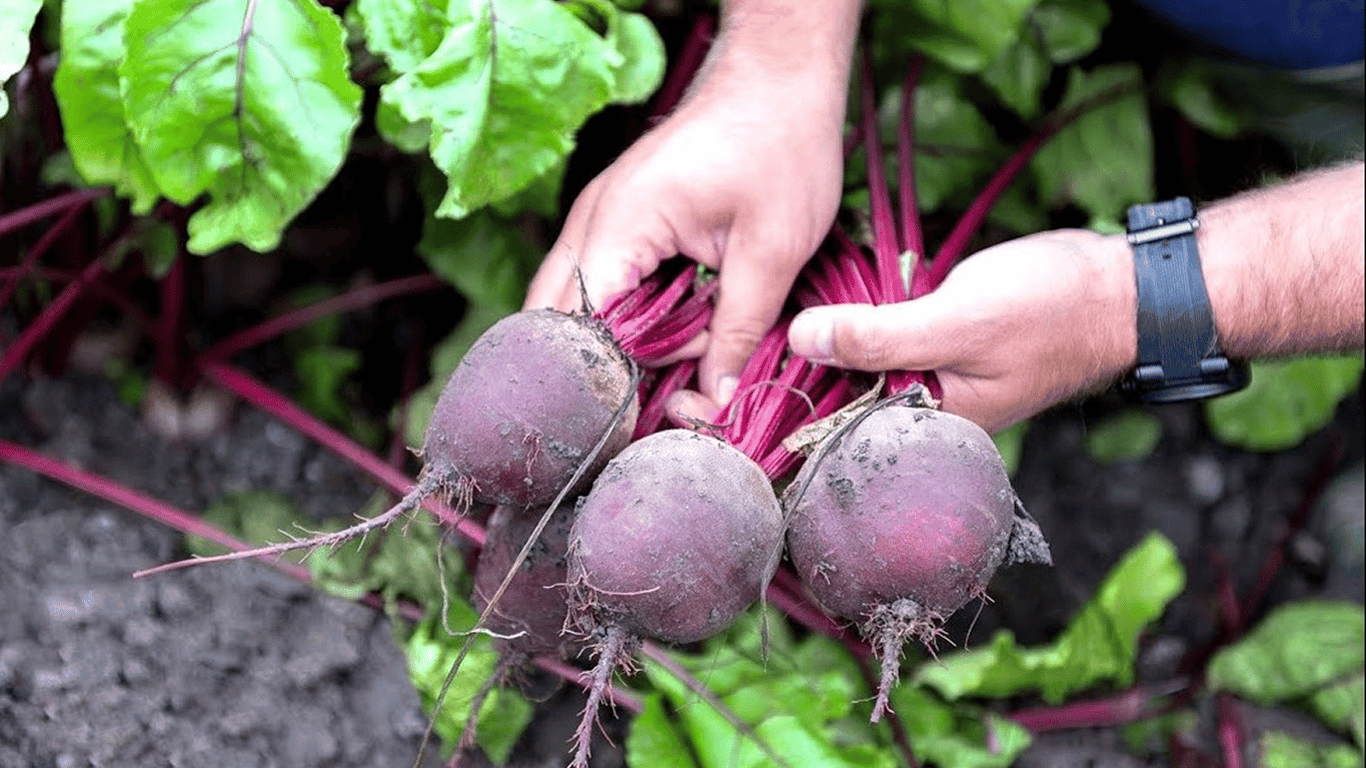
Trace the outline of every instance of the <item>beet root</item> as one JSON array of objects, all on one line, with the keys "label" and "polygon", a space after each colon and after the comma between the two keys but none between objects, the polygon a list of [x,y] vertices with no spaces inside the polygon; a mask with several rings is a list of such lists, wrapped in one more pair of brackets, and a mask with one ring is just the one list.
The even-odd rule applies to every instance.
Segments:
[{"label": "beet root", "polygon": [[763,471],[743,453],[723,441],[683,429],[654,433],[631,444],[609,463],[580,503],[571,534],[569,568],[571,622],[594,639],[598,663],[592,673],[589,698],[578,733],[578,750],[572,766],[586,766],[590,734],[603,689],[614,671],[628,663],[643,636],[671,643],[693,643],[720,632],[740,613],[758,600],[776,568],[784,537],[781,508]]},{"label": "beet root", "polygon": [[571,597],[579,610],[588,612],[597,622],[620,625],[633,633],[671,643],[690,643],[715,635],[757,599],[773,573],[782,547],[782,510],[763,471],[749,458],[725,442],[687,430],[667,430],[637,440],[610,462],[581,502],[571,535],[570,556]]},{"label": "beet root", "polygon": [[[502,655],[518,660],[541,654],[569,658],[578,654],[582,648],[576,637],[563,632],[568,615],[567,551],[574,510],[572,503],[564,503],[556,509],[525,559],[515,572],[487,620],[486,628],[499,637],[495,642]],[[486,542],[480,553],[474,574],[473,605],[482,614],[508,574],[511,567],[538,524],[544,510],[523,510],[505,506],[497,508],[486,526]]]},{"label": "beet root", "polygon": [[[549,506],[611,426],[611,435],[571,494],[585,490],[598,470],[629,441],[638,412],[631,364],[599,321],[546,309],[525,311],[501,319],[478,339],[455,370],[437,402],[423,445],[424,475],[433,475],[433,484],[463,503],[472,501],[521,507]],[[613,420],[629,398],[625,415],[613,427]]]},{"label": "beet root", "polygon": [[972,599],[982,597],[995,570],[1006,561],[1047,560],[1047,547],[1033,522],[1021,514],[1003,462],[989,436],[973,422],[938,410],[891,405],[875,407],[812,456],[787,491],[789,514],[788,549],[803,583],[829,612],[856,621],[882,662],[882,679],[872,718],[879,720],[898,675],[901,648],[912,636],[932,648],[945,619]]}]

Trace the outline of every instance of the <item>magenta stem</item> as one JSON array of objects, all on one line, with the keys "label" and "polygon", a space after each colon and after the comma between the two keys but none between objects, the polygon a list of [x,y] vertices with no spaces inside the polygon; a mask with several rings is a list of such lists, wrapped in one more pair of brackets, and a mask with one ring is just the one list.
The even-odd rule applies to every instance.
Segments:
[{"label": "magenta stem", "polygon": [[1243,758],[1244,731],[1241,717],[1238,711],[1237,704],[1231,694],[1221,692],[1217,697],[1218,721],[1218,736],[1223,756],[1224,768],[1242,768],[1244,763]]},{"label": "magenta stem", "polygon": [[174,388],[182,384],[184,375],[180,357],[180,343],[181,321],[184,305],[184,281],[185,259],[178,253],[169,270],[159,282],[160,308],[159,319],[153,327],[155,355],[153,366],[153,376]]},{"label": "magenta stem", "polygon": [[438,290],[450,286],[433,274],[421,274],[354,289],[340,295],[297,310],[287,312],[220,340],[199,353],[199,363],[227,360],[237,353],[265,342],[322,317],[366,307],[393,298]]},{"label": "magenta stem", "polygon": [[25,255],[22,261],[14,271],[13,278],[0,289],[0,309],[7,304],[25,273],[33,269],[37,261],[75,221],[83,211],[86,201],[68,208],[56,224],[48,229]]},{"label": "magenta stem", "polygon": [[1164,709],[1153,705],[1162,694],[1146,687],[1135,687],[1113,696],[1050,706],[1017,710],[1009,714],[1009,719],[1037,734],[1069,729],[1119,726],[1160,715]]},{"label": "magenta stem", "polygon": [[85,268],[76,279],[67,285],[39,314],[4,351],[0,359],[0,381],[19,367],[37,343],[44,338],[57,322],[62,319],[67,311],[90,283],[104,271],[102,259],[96,257]]},{"label": "magenta stem", "polygon": [[1013,182],[1039,148],[1059,130],[1061,123],[1047,122],[1040,130],[1028,138],[996,172],[956,224],[937,251],[930,269],[929,281],[932,288],[941,284],[951,268],[964,253],[968,244],[986,218],[992,206]]},{"label": "magenta stem", "polygon": [[[373,478],[399,496],[405,495],[413,486],[412,481],[402,473],[391,467],[383,460],[310,414],[264,384],[236,368],[217,361],[205,361],[201,370],[205,376],[219,386],[296,429]],[[456,528],[471,541],[480,546],[484,545],[485,535],[482,526],[433,500],[427,500],[423,507],[438,517],[443,523]]]},{"label": "magenta stem", "polygon": [[[555,675],[568,682],[584,687],[583,670],[571,665],[560,659],[549,656],[536,656],[531,659],[532,664],[543,670]],[[622,688],[613,686],[609,683],[605,689],[604,694],[615,706],[619,706],[635,714],[639,714],[643,711],[644,705],[638,697]]]},{"label": "magenta stem", "polygon": [[919,212],[914,168],[915,162],[915,147],[914,140],[915,128],[914,105],[916,92],[923,69],[923,57],[917,54],[912,57],[903,82],[898,138],[898,190],[901,238],[905,248],[913,253],[916,262],[912,273],[919,271],[925,260],[923,233]]},{"label": "magenta stem", "polygon": [[73,191],[4,215],[0,217],[0,238],[29,224],[74,206],[81,206],[91,201],[108,195],[113,190],[109,187],[94,187]]},{"label": "magenta stem", "polygon": [[869,187],[874,254],[878,278],[876,296],[880,299],[879,303],[894,303],[905,300],[906,296],[900,275],[899,258],[902,249],[898,239],[890,194],[885,175],[884,158],[878,124],[876,95],[870,49],[865,45],[863,52],[860,88],[861,122],[866,138],[867,175]]}]

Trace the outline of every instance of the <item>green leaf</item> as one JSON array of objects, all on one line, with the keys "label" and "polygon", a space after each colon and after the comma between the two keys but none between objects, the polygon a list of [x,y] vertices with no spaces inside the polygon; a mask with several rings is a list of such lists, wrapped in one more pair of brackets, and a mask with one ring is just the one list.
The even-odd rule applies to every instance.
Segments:
[{"label": "green leaf", "polygon": [[176,228],[164,220],[153,218],[139,219],[135,227],[144,261],[149,274],[153,279],[160,279],[167,274],[180,254],[180,243]]},{"label": "green leaf", "polygon": [[622,63],[616,70],[612,101],[616,103],[631,104],[645,102],[662,84],[667,62],[663,42],[651,21],[639,13],[621,12],[611,16],[607,42],[620,56]]},{"label": "green leaf", "polygon": [[1006,466],[1009,475],[1013,476],[1018,468],[1023,445],[1023,440],[1030,422],[1026,420],[1018,423],[1006,429],[992,435],[992,439]]},{"label": "green leaf", "polygon": [[1010,630],[999,631],[989,647],[946,655],[921,667],[914,681],[931,687],[950,700],[974,695],[997,698],[1037,689],[1046,701],[1058,703],[1071,693],[1107,680],[1121,686],[1131,683],[1138,632],[1161,615],[1167,604],[1184,588],[1184,573],[1171,542],[1155,532],[1144,539],[1121,560],[1056,642],[1035,648],[1018,647]]},{"label": "green leaf", "polygon": [[300,384],[298,399],[300,405],[320,418],[334,424],[344,424],[349,420],[351,410],[342,395],[342,386],[361,365],[361,354],[355,349],[327,345],[312,347],[299,351],[294,358],[294,369]]},{"label": "green leaf", "polygon": [[1030,165],[1038,182],[1041,200],[1047,205],[1072,201],[1095,219],[1117,219],[1130,205],[1151,201],[1155,196],[1153,178],[1153,144],[1143,88],[1142,72],[1136,64],[1117,64],[1102,67],[1088,73],[1072,67],[1061,108],[1065,110],[1088,104],[1085,113],[1063,128],[1035,155]]},{"label": "green leaf", "polygon": [[1258,764],[1260,768],[1361,768],[1364,762],[1361,752],[1345,744],[1314,744],[1279,732],[1269,731],[1262,734],[1258,746],[1260,760]]},{"label": "green leaf", "polygon": [[916,758],[929,763],[957,768],[1008,768],[1030,744],[1031,737],[1025,728],[997,715],[947,703],[922,687],[902,685],[892,691],[893,710],[905,726]]},{"label": "green leaf", "polygon": [[1030,119],[1036,117],[1041,109],[1040,97],[1052,71],[1052,64],[1042,43],[1036,35],[1025,35],[1001,52],[981,73],[981,77],[1003,102],[1023,118]]},{"label": "green leaf", "polygon": [[118,76],[118,65],[125,57],[124,22],[133,5],[132,0],[110,0],[106,2],[68,2],[64,4],[61,20],[61,54],[53,85],[57,103],[62,116],[65,139],[73,162],[86,184],[113,184],[118,194],[130,198],[134,213],[147,214],[161,193],[127,124]]},{"label": "green leaf", "polygon": [[886,47],[889,58],[905,60],[910,51],[919,51],[951,68],[961,72],[976,72],[982,70],[1019,36],[1024,19],[1037,0],[958,0],[954,2],[939,0],[873,0],[870,6],[877,11],[873,38]]},{"label": "green leaf", "polygon": [[1090,426],[1085,437],[1085,443],[1088,453],[1100,463],[1113,464],[1142,460],[1151,455],[1159,442],[1163,432],[1161,421],[1149,411],[1138,409],[1128,409]]},{"label": "green leaf", "polygon": [[664,725],[657,726],[650,740],[683,739],[703,768],[772,767],[774,760],[755,743],[756,736],[791,766],[890,768],[897,763],[867,719],[867,712],[855,712],[855,703],[867,700],[867,691],[857,664],[841,645],[823,636],[810,636],[796,644],[784,628],[775,624],[782,614],[769,607],[770,642],[766,645],[761,635],[761,610],[750,611],[723,635],[709,641],[701,655],[672,654],[676,659],[755,732],[750,735],[737,728],[702,697],[688,689],[680,679],[656,662],[647,661],[644,672],[656,689],[663,693],[674,715],[673,736],[662,733]]},{"label": "green leaf", "polygon": [[[409,674],[429,714],[435,717],[435,730],[450,751],[458,741],[471,712],[472,700],[498,670],[498,655],[485,635],[477,639],[452,682],[439,713],[432,713],[431,709],[458,654],[464,635],[447,636],[438,615],[433,615],[418,625],[403,647],[407,659]],[[492,688],[480,711],[476,733],[477,741],[497,764],[504,764],[516,741],[531,720],[532,706],[523,696],[508,688]],[[456,605],[451,625],[459,627],[473,627],[476,614],[465,605]]]},{"label": "green leaf", "polygon": [[384,57],[394,71],[401,74],[414,70],[440,47],[448,29],[449,0],[356,0],[350,10],[356,17],[365,38],[365,45],[371,51]]},{"label": "green leaf", "polygon": [[[282,494],[268,491],[245,491],[226,493],[201,515],[205,521],[251,545],[260,546],[285,541],[291,535],[297,535],[301,532],[300,525],[303,519],[292,501]],[[191,535],[186,537],[186,546],[191,554],[204,557],[224,554],[229,550],[206,539]],[[294,562],[302,560],[304,551],[287,553],[283,557]]]},{"label": "green leaf", "polygon": [[753,725],[753,734],[742,733],[711,705],[687,689],[682,682],[654,661],[646,661],[645,672],[652,683],[667,696],[703,768],[769,768],[775,761],[755,743],[756,737],[791,766],[822,768],[850,768],[854,766],[889,768],[896,764],[888,752],[872,747],[867,729],[840,730],[841,735],[854,738],[854,743],[831,738],[830,729],[849,712],[851,698],[863,690],[857,679],[838,671],[788,670],[780,672],[722,649],[714,654],[687,663],[741,720]]},{"label": "green leaf", "polygon": [[334,176],[348,150],[351,134],[359,119],[361,91],[349,78],[343,28],[338,18],[312,0],[174,0],[138,0],[125,22],[126,57],[118,69],[125,113],[147,166],[165,196],[185,206],[206,193],[210,200],[189,219],[190,251],[205,254],[236,241],[263,252],[277,246],[282,230]]},{"label": "green leaf", "polygon": [[520,307],[529,279],[540,259],[540,254],[514,225],[487,211],[481,211],[461,220],[429,218],[417,249],[431,270],[458,289],[470,302],[501,307],[508,313]]},{"label": "green leaf", "polygon": [[1187,65],[1165,71],[1159,78],[1159,91],[1191,122],[1212,135],[1227,139],[1233,138],[1242,130],[1244,121],[1237,111],[1219,95],[1202,68],[1196,65]]},{"label": "green leaf", "polygon": [[1102,0],[1047,0],[1036,7],[1030,15],[1030,25],[1037,31],[1052,62],[1057,64],[1070,63],[1089,53],[1099,45],[1102,33],[1110,19],[1109,6]]},{"label": "green leaf", "polygon": [[1359,354],[1351,356],[1313,357],[1279,361],[1258,361],[1252,364],[1251,384],[1243,391],[1205,402],[1206,418],[1215,436],[1224,443],[1255,451],[1276,451],[1293,447],[1331,421],[1338,403],[1359,386],[1363,368],[1363,357]]},{"label": "green leaf", "polygon": [[670,721],[663,696],[658,694],[645,697],[643,711],[633,719],[625,744],[628,765],[641,766],[658,766],[662,768],[697,768],[697,764],[689,754],[683,737]]},{"label": "green leaf", "polygon": [[8,99],[4,88],[10,77],[22,69],[27,60],[29,52],[29,36],[38,12],[42,5],[42,0],[0,0],[0,118],[8,112]]},{"label": "green leaf", "polygon": [[[460,219],[479,207],[512,196],[560,162],[574,146],[574,134],[585,119],[610,101],[622,97],[639,98],[649,84],[654,66],[648,59],[663,60],[662,45],[656,36],[647,39],[640,19],[624,19],[614,6],[602,4],[609,13],[609,39],[597,35],[564,7],[550,0],[503,0],[494,13],[488,4],[456,3],[447,8],[442,42],[431,54],[383,88],[377,121],[384,136],[412,152],[423,130],[431,156],[450,181],[437,215]],[[400,60],[390,59],[391,65],[410,64],[415,54]]]},{"label": "green leaf", "polygon": [[1306,601],[1281,605],[1238,643],[1220,651],[1210,662],[1207,678],[1211,686],[1262,704],[1301,702],[1328,725],[1350,733],[1360,751],[1366,744],[1366,689],[1362,688],[1366,661],[1366,616],[1361,605],[1349,602]]}]

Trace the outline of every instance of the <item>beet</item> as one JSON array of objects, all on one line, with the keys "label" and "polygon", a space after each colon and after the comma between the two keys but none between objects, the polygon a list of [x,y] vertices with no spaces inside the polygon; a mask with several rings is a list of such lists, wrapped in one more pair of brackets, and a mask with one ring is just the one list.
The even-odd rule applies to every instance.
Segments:
[{"label": "beet", "polygon": [[912,636],[932,647],[944,620],[972,599],[982,597],[994,572],[1003,562],[1048,561],[1047,547],[1035,524],[1021,511],[1003,462],[989,436],[976,423],[933,409],[878,405],[811,456],[787,491],[789,516],[788,550],[801,578],[816,599],[829,612],[857,622],[882,662],[883,677],[872,719],[877,722],[886,705],[888,691],[896,680],[901,647]]},{"label": "beet", "polygon": [[[509,583],[487,621],[486,628],[500,637],[495,641],[502,655],[522,658],[539,655],[550,655],[567,658],[577,655],[582,646],[574,636],[564,633],[568,610],[568,594],[566,582],[568,541],[574,513],[573,503],[565,503],[556,509],[525,559]],[[482,614],[508,573],[509,569],[538,524],[544,510],[523,510],[505,506],[497,508],[486,526],[486,542],[481,552],[474,572],[473,605]]]},{"label": "beet", "polygon": [[631,365],[599,321],[544,309],[519,312],[496,323],[476,341],[454,372],[437,402],[426,432],[422,454],[424,474],[433,473],[437,485],[456,499],[521,507],[546,507],[557,496],[609,427],[624,403],[631,399],[624,417],[613,428],[611,436],[571,493],[586,489],[598,469],[629,442],[638,412]]},{"label": "beet", "polygon": [[726,442],[687,430],[676,429],[655,433],[632,443],[609,463],[580,503],[571,534],[569,568],[571,621],[596,641],[598,661],[592,677],[589,700],[579,731],[575,766],[586,765],[589,737],[601,692],[621,660],[628,660],[643,636],[674,644],[695,642],[718,633],[760,597],[776,567],[783,541],[782,510],[763,471],[749,458]]}]

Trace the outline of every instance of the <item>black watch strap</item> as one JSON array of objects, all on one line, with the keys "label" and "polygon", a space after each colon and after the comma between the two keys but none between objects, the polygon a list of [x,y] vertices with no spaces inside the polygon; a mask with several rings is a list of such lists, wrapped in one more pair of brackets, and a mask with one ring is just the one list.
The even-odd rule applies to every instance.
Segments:
[{"label": "black watch strap", "polygon": [[1181,197],[1170,201],[1131,207],[1128,212],[1128,239],[1134,251],[1137,285],[1138,367],[1121,384],[1121,391],[1132,400],[1153,403],[1209,398],[1244,388],[1248,380],[1247,364],[1230,360],[1222,354],[1197,252],[1195,233],[1199,225],[1189,198]]}]

